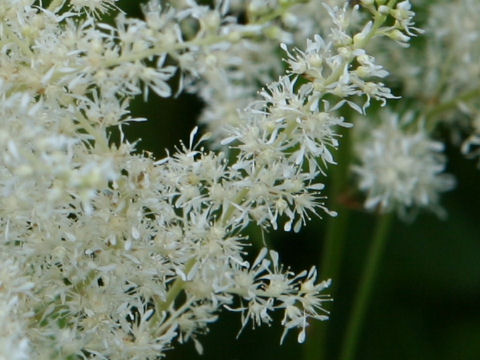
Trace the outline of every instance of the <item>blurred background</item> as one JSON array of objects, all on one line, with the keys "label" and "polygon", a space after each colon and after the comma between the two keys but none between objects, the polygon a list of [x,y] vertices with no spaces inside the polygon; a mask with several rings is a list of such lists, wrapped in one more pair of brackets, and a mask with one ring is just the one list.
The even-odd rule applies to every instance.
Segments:
[{"label": "blurred background", "polygon": [[[480,360],[480,170],[476,162],[464,158],[456,147],[448,146],[448,133],[444,133],[449,163],[448,171],[457,177],[457,188],[443,196],[442,203],[449,215],[444,221],[431,214],[420,214],[410,225],[395,219],[389,234],[389,240],[383,256],[359,342],[357,359],[421,360]],[[340,209],[336,219],[315,219],[300,233],[267,233],[268,245],[279,251],[282,262],[297,272],[321,264],[327,221],[341,221],[349,212],[346,230],[346,242],[339,276],[333,280],[336,286],[335,302],[327,303],[326,307],[330,312],[330,320],[316,325],[327,332],[326,359],[336,359],[373,231],[376,220],[374,215],[358,210]],[[278,316],[270,328],[252,329],[248,326],[236,340],[241,325],[240,315],[224,311],[217,322],[212,325],[209,333],[199,338],[204,347],[204,354],[200,356],[195,352],[193,343],[178,345],[167,354],[167,359],[249,360],[282,359],[301,359],[305,346],[297,344],[295,332],[290,333],[283,345],[279,344],[282,328]],[[147,104],[141,99],[135,100],[131,110],[134,117],[147,117],[149,122],[133,123],[125,129],[130,141],[142,138],[138,148],[154,152],[158,158],[165,156],[165,149],[172,151],[181,139],[186,140],[202,107],[201,103],[194,95],[182,95],[178,98],[164,100],[151,94]],[[134,16],[140,16],[138,1],[121,0],[118,5]],[[248,229],[254,241],[261,242],[261,234],[255,229]]]}]

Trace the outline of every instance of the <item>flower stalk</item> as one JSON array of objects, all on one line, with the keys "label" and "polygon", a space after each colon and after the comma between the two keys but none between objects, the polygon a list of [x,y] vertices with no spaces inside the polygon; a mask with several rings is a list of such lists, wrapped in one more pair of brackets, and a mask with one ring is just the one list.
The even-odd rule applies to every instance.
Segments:
[{"label": "flower stalk", "polygon": [[388,235],[394,217],[391,213],[379,216],[379,217],[366,259],[366,263],[360,279],[358,290],[355,296],[351,314],[348,322],[342,347],[341,348],[340,360],[350,360],[355,359],[357,347],[360,338],[362,326],[365,320],[369,303],[378,274],[381,263],[382,256],[384,253],[389,236]]}]

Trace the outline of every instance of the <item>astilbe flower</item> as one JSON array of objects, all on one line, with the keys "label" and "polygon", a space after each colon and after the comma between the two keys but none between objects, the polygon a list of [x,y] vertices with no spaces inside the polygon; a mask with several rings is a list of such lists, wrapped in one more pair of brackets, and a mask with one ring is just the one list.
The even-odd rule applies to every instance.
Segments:
[{"label": "astilbe flower", "polygon": [[[436,112],[442,122],[457,130],[455,142],[461,143],[461,150],[467,157],[478,157],[480,140],[480,121],[479,100],[480,90],[477,83],[471,80],[480,77],[480,65],[477,60],[480,56],[479,35],[480,28],[474,13],[480,10],[478,2],[469,0],[458,2],[446,3],[442,2],[431,8],[431,15],[428,27],[433,38],[427,51],[428,57],[428,67],[438,65],[442,72],[436,74],[432,71],[428,71],[428,77],[429,85],[434,88],[433,94],[438,98],[431,99],[437,103],[454,105]],[[446,55],[443,62],[439,62],[432,54],[440,48]]]},{"label": "astilbe flower", "polygon": [[[382,27],[390,14],[372,5],[368,9],[375,18],[374,25],[367,21],[358,34],[352,33],[347,21],[359,8],[325,6],[335,27],[307,42],[307,50],[287,50],[288,73],[265,87],[259,99],[237,113],[238,119],[217,133],[237,154],[231,161],[224,151],[212,152],[202,147],[207,137],[196,138],[196,128],[188,141],[162,160],[135,151],[135,146],[123,137],[122,125],[139,120],[129,116],[129,99],[153,91],[164,98],[172,95],[169,79],[179,70],[182,87],[202,93],[205,100],[218,94],[218,84],[229,85],[241,77],[236,71],[260,73],[263,67],[254,65],[258,56],[237,57],[247,40],[276,22],[267,14],[255,14],[253,22],[242,26],[228,11],[228,2],[218,1],[212,9],[192,1],[179,2],[178,8],[153,1],[144,6],[145,20],[128,18],[120,12],[112,25],[99,21],[101,14],[114,8],[115,1],[53,1],[44,8],[32,0],[9,0],[0,2],[0,149],[0,224],[2,231],[0,246],[0,287],[1,319],[9,322],[0,355],[12,358],[62,359],[66,358],[151,359],[160,357],[177,341],[193,340],[201,353],[198,337],[216,320],[221,307],[242,312],[242,325],[270,323],[273,310],[283,311],[284,337],[290,329],[299,328],[298,340],[303,342],[309,319],[327,319],[322,303],[330,299],[323,292],[329,281],[318,282],[315,268],[296,274],[280,265],[278,253],[262,249],[253,264],[245,260],[245,247],[248,241],[242,230],[252,222],[262,227],[299,231],[311,214],[333,214],[325,206],[320,179],[329,164],[336,164],[331,151],[339,145],[337,128],[351,125],[335,112],[346,104],[363,113],[371,98],[383,101],[393,97],[388,89],[376,79],[387,75],[363,49],[374,36],[387,34],[393,27]],[[215,85],[211,62],[221,65],[224,78]],[[181,26],[195,20],[200,28],[192,33]],[[409,21],[392,25],[398,31],[408,31]],[[119,142],[111,141],[113,126],[119,129]],[[247,82],[249,93],[255,79],[266,79],[253,74]],[[282,9],[299,4],[289,0]],[[357,103],[359,96],[365,99],[361,108]]]},{"label": "astilbe flower", "polygon": [[383,115],[384,119],[380,125],[373,129],[367,126],[368,134],[363,130],[355,144],[355,151],[359,163],[353,166],[353,171],[357,178],[359,189],[367,193],[365,207],[370,210],[377,208],[382,212],[396,210],[404,219],[421,208],[427,208],[442,216],[443,210],[438,204],[439,194],[452,189],[455,183],[453,177],[449,174],[445,174],[446,160],[443,154],[444,146],[441,142],[430,140],[423,124],[416,125],[413,121],[413,114],[409,113],[399,119],[398,115],[386,111]]},{"label": "astilbe flower", "polygon": [[409,100],[409,108],[419,113],[426,118],[426,126],[432,133],[439,125],[448,128],[453,143],[459,146],[464,154],[469,157],[475,157],[479,155],[478,146],[480,142],[479,101],[480,92],[477,82],[471,80],[480,76],[480,65],[477,60],[480,56],[479,36],[480,28],[476,14],[480,9],[480,2],[473,0],[465,0],[449,1],[439,0],[433,2],[421,1],[426,17],[425,32],[422,36],[425,40],[425,46],[416,46],[406,51],[400,51],[395,47],[389,46],[388,51],[378,52],[377,59],[389,62],[392,75],[397,83],[401,85],[403,97]]}]

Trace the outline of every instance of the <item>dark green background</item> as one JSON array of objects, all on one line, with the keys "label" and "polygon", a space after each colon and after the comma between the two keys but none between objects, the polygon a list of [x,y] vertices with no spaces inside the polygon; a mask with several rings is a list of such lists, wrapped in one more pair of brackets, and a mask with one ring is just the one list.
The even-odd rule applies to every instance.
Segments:
[{"label": "dark green background", "polygon": [[[358,351],[358,359],[480,360],[480,200],[479,189],[480,171],[474,161],[465,159],[456,148],[448,147],[449,171],[457,176],[457,188],[443,197],[442,203],[448,212],[448,217],[444,222],[431,215],[420,215],[412,225],[395,221],[382,262],[381,269],[370,304],[366,322],[363,328]],[[296,343],[296,334],[292,332],[283,345],[278,345],[281,333],[280,319],[270,328],[246,329],[236,341],[236,335],[240,327],[240,315],[223,311],[219,321],[212,325],[210,333],[200,338],[205,351],[202,357],[193,350],[193,344],[177,345],[175,349],[167,353],[167,359],[249,360],[282,359],[300,359],[304,348]],[[132,124],[126,130],[130,139],[142,138],[141,147],[162,156],[165,148],[173,149],[180,139],[186,140],[201,107],[201,102],[192,96],[185,95],[173,100],[164,100],[151,96],[147,105],[140,99],[135,100],[132,107],[133,116],[146,116],[150,122]],[[331,312],[331,321],[320,326],[328,326],[328,344],[329,358],[334,359],[342,338],[345,325],[375,222],[374,216],[361,212],[353,212],[347,230],[347,239],[341,277],[333,280],[339,285],[334,303],[326,304]],[[282,261],[297,271],[319,263],[327,219],[314,221],[300,234],[283,233],[269,234],[272,246],[280,252]],[[138,15],[138,1],[122,0],[120,6]]]}]

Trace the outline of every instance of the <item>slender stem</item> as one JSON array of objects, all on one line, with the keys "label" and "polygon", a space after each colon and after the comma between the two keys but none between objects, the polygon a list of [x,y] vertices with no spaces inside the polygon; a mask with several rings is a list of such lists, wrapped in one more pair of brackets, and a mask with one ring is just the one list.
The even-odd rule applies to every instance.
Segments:
[{"label": "slender stem", "polygon": [[356,350],[359,339],[359,333],[362,327],[369,301],[376,278],[382,254],[384,250],[389,229],[393,218],[392,214],[381,215],[378,221],[373,240],[370,247],[366,261],[367,262],[363,272],[358,291],[353,307],[352,313],[348,324],[339,360],[353,360],[355,355]]},{"label": "slender stem", "polygon": [[[337,218],[329,219],[322,260],[321,274],[320,279],[330,278],[334,280],[329,290],[330,295],[335,299],[335,294],[338,287],[340,275],[340,267],[343,257],[343,252],[345,241],[346,230],[350,215],[348,210],[342,209],[341,215]],[[328,352],[328,341],[330,320],[328,323],[322,323],[316,322],[311,324],[305,347],[304,360],[325,360],[329,359]]]},{"label": "slender stem", "polygon": [[110,147],[108,141],[105,129],[95,127],[90,123],[88,119],[84,117],[82,113],[78,112],[76,118],[83,127],[84,130],[88,132],[94,138],[95,144],[95,148],[98,149],[100,154],[108,153],[110,151]]},{"label": "slender stem", "polygon": [[[173,304],[177,297],[183,289],[186,282],[182,278],[178,277],[174,282],[170,288],[167,294],[165,301],[159,301],[159,299],[155,297],[157,307],[155,315],[150,324],[151,328],[155,327],[160,320],[161,319],[161,315],[163,311],[167,311],[172,304]],[[188,261],[185,267],[185,275],[188,275],[189,271],[193,268],[197,259],[193,258]]]},{"label": "slender stem", "polygon": [[[182,291],[185,284],[185,280],[184,280],[179,277],[175,281],[172,286],[169,290],[166,300],[160,305],[158,310],[160,311],[167,310],[174,301],[180,292]],[[185,275],[188,275],[188,272],[192,269],[195,264],[195,259],[193,258],[186,264],[185,269]]]},{"label": "slender stem", "polygon": [[[345,238],[349,215],[348,209],[341,203],[340,199],[348,184],[347,183],[351,159],[352,150],[351,145],[351,130],[343,128],[342,131],[343,140],[337,156],[338,165],[334,167],[331,175],[330,190],[329,197],[332,202],[332,208],[340,214],[336,217],[330,218],[328,222],[324,248],[321,258],[320,266],[322,278],[331,278],[336,279],[339,273],[341,260],[341,255],[343,248],[343,243]],[[333,288],[337,288],[334,282]]]},{"label": "slender stem", "polygon": [[[331,202],[330,208],[340,214],[336,217],[328,218],[327,229],[324,244],[324,248],[319,262],[320,266],[320,278],[325,279],[330,278],[334,280],[330,289],[330,295],[334,298],[339,281],[340,267],[343,256],[343,251],[350,212],[338,201],[347,184],[348,174],[348,170],[350,165],[351,153],[350,129],[343,128],[342,131],[343,139],[335,160],[340,164],[331,168],[329,192],[328,197]],[[319,360],[328,359],[327,352],[327,343],[328,323],[320,323],[316,322],[311,324],[305,347],[304,360]]]}]

